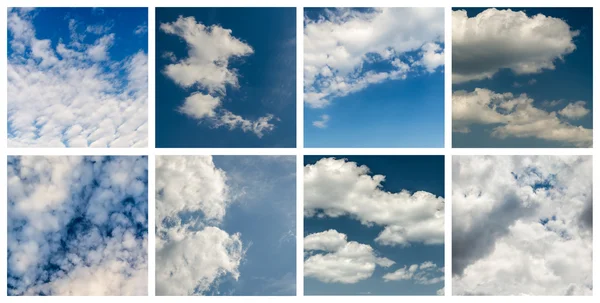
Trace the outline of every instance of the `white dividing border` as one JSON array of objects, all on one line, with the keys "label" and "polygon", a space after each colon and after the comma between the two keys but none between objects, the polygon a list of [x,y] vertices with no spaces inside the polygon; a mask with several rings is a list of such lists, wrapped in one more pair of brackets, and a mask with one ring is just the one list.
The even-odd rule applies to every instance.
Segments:
[{"label": "white dividing border", "polygon": [[[5,72],[7,65],[7,20],[6,7],[148,7],[148,19],[149,117],[149,147],[125,149],[63,148],[7,148],[7,101],[1,107],[0,134],[4,139],[0,140],[3,161],[0,165],[0,194],[5,204],[7,195],[6,155],[147,155],[149,163],[149,297],[113,297],[108,299],[116,303],[155,302],[166,299],[172,302],[195,302],[199,300],[215,302],[328,302],[333,299],[359,303],[366,297],[356,296],[316,296],[302,297],[303,293],[303,167],[304,155],[445,155],[445,170],[446,230],[445,239],[446,297],[382,296],[366,298],[383,302],[397,302],[401,300],[416,302],[479,302],[482,298],[472,297],[450,297],[451,287],[451,266],[452,162],[452,155],[597,155],[592,148],[580,149],[451,149],[451,7],[594,7],[593,41],[594,53],[594,87],[600,85],[598,78],[599,65],[596,54],[600,51],[598,41],[599,1],[587,0],[560,1],[556,0],[424,0],[417,1],[401,0],[101,0],[82,1],[78,0],[4,0],[5,12],[0,14],[0,39],[4,53],[0,61],[0,66]],[[155,280],[154,275],[154,171],[156,155],[297,155],[297,297],[154,297]],[[199,149],[153,149],[155,138],[155,7],[297,7],[297,13],[297,148]],[[445,148],[439,148],[303,148],[304,127],[303,118],[303,7],[445,7]],[[0,216],[0,296],[10,302],[56,302],[61,301],[76,302],[82,299],[77,297],[6,297],[6,278],[7,264],[6,235],[7,209],[5,205]],[[593,302],[599,299],[592,297],[568,298],[577,302]],[[4,72],[0,87],[6,98],[7,76]],[[91,303],[104,302],[104,297],[88,297],[83,299]],[[556,302],[563,297],[535,297],[544,301]],[[530,297],[515,297],[509,299],[520,302],[530,302]],[[598,279],[599,264],[594,261],[594,282]],[[492,302],[504,302],[505,297],[485,297]],[[598,259],[598,241],[594,241],[594,260]],[[600,145],[598,134],[594,131],[594,142]],[[598,161],[594,158],[594,172],[598,172]],[[593,110],[594,116],[600,118],[597,106]],[[598,218],[600,210],[595,206],[594,217]],[[593,101],[598,106],[598,99],[594,93]],[[593,120],[595,130],[598,126],[597,118]],[[597,189],[598,180],[594,180],[594,189]],[[593,229],[598,234],[598,222]]]}]

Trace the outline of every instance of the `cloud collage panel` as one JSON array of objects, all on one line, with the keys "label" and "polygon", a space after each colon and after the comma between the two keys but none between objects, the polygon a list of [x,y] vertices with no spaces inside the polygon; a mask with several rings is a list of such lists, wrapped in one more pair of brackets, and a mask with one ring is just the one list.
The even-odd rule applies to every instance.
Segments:
[{"label": "cloud collage panel", "polygon": [[453,300],[475,296],[593,296],[593,134],[594,38],[593,1],[575,0],[572,7],[492,7],[459,7],[467,1],[424,0],[422,8],[381,1],[337,1],[290,0],[288,5],[266,0],[193,3],[127,0],[120,3],[110,0],[102,7],[73,7],[69,0],[57,0],[56,7],[19,7],[18,1],[9,0],[6,9],[6,124],[4,189],[6,193],[6,294],[9,300],[34,296],[114,296],[115,301],[204,296],[241,300],[259,296],[291,301],[296,296],[312,299],[371,296],[376,299]]}]

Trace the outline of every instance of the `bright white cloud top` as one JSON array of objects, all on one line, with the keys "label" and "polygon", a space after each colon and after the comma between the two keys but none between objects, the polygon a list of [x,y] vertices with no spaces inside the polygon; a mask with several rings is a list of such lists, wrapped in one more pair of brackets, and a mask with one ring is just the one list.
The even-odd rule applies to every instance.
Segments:
[{"label": "bright white cloud top", "polygon": [[427,285],[434,284],[444,281],[444,268],[438,268],[438,266],[432,262],[428,261],[419,264],[413,264],[409,266],[405,266],[392,273],[385,274],[382,278],[386,281],[409,280],[413,280],[417,284]]},{"label": "bright white cloud top", "polygon": [[571,30],[569,25],[563,20],[540,14],[533,16],[528,16],[524,11],[502,10],[490,8],[469,19],[465,10],[457,10],[452,12],[452,77],[453,83],[461,83],[473,80],[480,80],[493,77],[500,69],[509,69],[518,74],[533,74],[555,69],[554,62],[573,52],[576,48],[573,40],[580,32]]},{"label": "bright white cloud top", "polygon": [[[374,8],[361,10],[347,9],[326,10],[325,14],[314,20],[306,19],[304,29],[304,96],[306,105],[312,108],[325,108],[335,99],[363,90],[372,85],[386,81],[402,79],[413,75],[436,72],[444,63],[444,10],[440,8]],[[386,66],[385,69],[375,67],[375,65]],[[320,123],[314,125],[320,128]]]},{"label": "bright white cloud top", "polygon": [[[226,212],[227,206],[232,200],[226,183],[227,177],[223,170],[216,168],[211,156],[161,156],[156,159],[156,295],[204,295],[228,273],[236,280],[239,276],[238,268],[244,255],[240,233],[229,234],[218,227]],[[180,215],[184,213],[191,214],[198,211],[202,216],[190,215],[184,219]]]},{"label": "bright white cloud top", "polygon": [[[311,234],[304,238],[304,246],[305,254],[309,254],[309,257],[304,260],[304,275],[308,277],[314,277],[323,282],[328,283],[341,283],[352,284],[371,277],[376,267],[377,266],[388,267],[394,264],[395,262],[384,257],[378,257],[371,246],[353,241],[348,242],[345,234],[340,233],[335,230],[330,230],[322,232]],[[318,253],[319,250],[326,253]]]},{"label": "bright white cloud top", "polygon": [[332,217],[349,216],[358,220],[364,225],[376,224],[385,227],[375,240],[378,244],[391,246],[398,245],[407,245],[411,243],[440,244],[444,243],[444,199],[428,192],[422,191],[411,193],[407,191],[389,192],[382,189],[385,176],[381,175],[371,175],[368,167],[343,159],[323,158],[313,165],[307,165],[304,169],[304,183],[305,191],[304,212],[306,217]]},{"label": "bright white cloud top", "polygon": [[173,62],[167,65],[163,72],[178,85],[185,89],[197,90],[185,99],[184,103],[178,109],[181,113],[200,121],[204,121],[212,127],[225,127],[231,130],[240,129],[245,132],[251,132],[260,138],[266,133],[274,129],[275,125],[270,122],[278,119],[271,114],[267,114],[255,120],[249,120],[226,109],[222,101],[226,94],[227,86],[234,89],[239,87],[237,71],[229,66],[229,59],[248,56],[254,53],[254,48],[232,35],[232,31],[217,25],[207,26],[196,21],[194,17],[186,17],[180,16],[176,21],[168,23],[161,23],[160,28],[163,32],[177,36],[184,40],[188,48],[188,57],[179,59],[171,52],[161,54]]},{"label": "bright white cloud top", "polygon": [[587,115],[590,111],[584,107],[585,101],[570,103],[560,110],[549,112],[534,105],[534,100],[523,94],[516,96],[511,93],[498,93],[482,88],[476,88],[473,92],[461,91],[455,91],[452,95],[452,108],[453,132],[469,133],[471,125],[489,125],[494,126],[490,136],[502,139],[510,137],[542,139],[580,147],[592,147],[592,130],[571,124],[568,120],[576,120]]},{"label": "bright white cloud top", "polygon": [[70,31],[70,39],[54,41],[37,37],[34,21],[39,11],[28,9],[9,9],[8,14],[9,49],[8,64],[8,146],[14,147],[147,147],[147,56],[143,49],[133,50],[122,60],[113,60],[111,55],[116,39],[123,39],[112,32],[113,28],[87,23],[64,16]]},{"label": "bright white cloud top", "polygon": [[148,280],[147,241],[147,159],[143,157],[50,157],[29,156],[25,157],[8,157],[8,242],[8,295],[147,295]]},{"label": "bright white cloud top", "polygon": [[453,294],[464,295],[592,295],[592,156],[507,156],[485,157],[460,156],[453,159],[453,265]]}]

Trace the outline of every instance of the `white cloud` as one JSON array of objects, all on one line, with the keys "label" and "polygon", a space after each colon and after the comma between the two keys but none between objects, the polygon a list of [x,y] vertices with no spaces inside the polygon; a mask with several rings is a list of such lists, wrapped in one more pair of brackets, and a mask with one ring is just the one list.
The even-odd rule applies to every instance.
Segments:
[{"label": "white cloud", "polygon": [[386,282],[390,281],[407,280],[412,280],[414,283],[424,285],[430,285],[440,283],[444,281],[443,270],[437,267],[437,265],[430,261],[426,261],[421,264],[413,264],[409,266],[405,266],[399,269],[394,272],[385,274],[383,278]]},{"label": "white cloud", "polygon": [[225,172],[215,166],[211,156],[161,156],[156,159],[156,295],[204,295],[219,283],[219,279],[227,275],[237,280],[239,276],[238,268],[244,256],[240,233],[229,234],[218,227],[226,214],[226,210],[232,199]]},{"label": "white cloud", "polygon": [[86,32],[92,33],[96,35],[102,35],[108,33],[112,28],[114,23],[110,22],[109,23],[100,25],[101,24],[93,25],[88,25],[86,28]]},{"label": "white cloud", "polygon": [[[304,260],[304,275],[307,277],[313,277],[325,283],[337,283],[352,284],[371,277],[376,267],[377,266],[388,267],[394,264],[392,260],[382,257],[378,257],[371,246],[353,241],[347,242],[347,236],[334,230],[329,230],[324,232],[308,235],[305,239],[305,245],[304,250],[308,252],[309,256]],[[315,250],[323,250],[327,253],[319,253],[311,254]]]},{"label": "white cloud", "polygon": [[269,122],[274,119],[280,121],[271,114],[267,114],[266,116],[261,117],[254,121],[248,120],[238,115],[234,114],[227,110],[223,110],[221,115],[217,121],[214,121],[214,126],[217,127],[225,126],[231,130],[239,128],[245,132],[251,132],[255,134],[258,138],[262,138],[265,132],[269,132],[273,130],[275,126]]},{"label": "white cloud", "polygon": [[173,296],[202,294],[208,292],[223,275],[230,274],[235,280],[239,278],[239,266],[244,254],[239,233],[231,235],[216,227],[209,226],[199,231],[190,231],[179,229],[169,231],[170,240],[165,242],[160,249],[157,249],[156,258],[157,269],[156,274],[156,294]]},{"label": "white cloud", "polygon": [[[348,9],[326,10],[325,14],[314,20],[306,19],[304,31],[304,80],[305,102],[311,108],[322,108],[328,106],[332,100],[364,89],[370,85],[386,81],[406,78],[409,72],[417,72],[417,66],[423,66],[427,72],[434,72],[437,67],[443,64],[443,51],[441,47],[444,37],[444,11],[440,8],[376,8],[363,11]],[[412,66],[407,63],[406,53],[418,51],[417,62]],[[368,65],[376,62],[388,65],[388,71],[376,71]]]},{"label": "white cloud", "polygon": [[436,294],[439,296],[444,296],[445,294],[445,287],[440,288],[442,289],[437,290]]},{"label": "white cloud", "polygon": [[108,59],[108,50],[113,44],[114,38],[114,34],[110,34],[102,37],[96,40],[94,44],[87,48],[87,53],[90,58],[95,61],[103,61]]},{"label": "white cloud", "polygon": [[461,83],[474,80],[480,80],[493,77],[500,69],[509,69],[518,74],[528,74],[541,73],[544,69],[553,70],[555,66],[554,62],[573,52],[576,48],[573,40],[580,32],[572,30],[564,20],[540,14],[529,16],[523,11],[501,10],[490,8],[469,19],[465,10],[452,11],[452,83]]},{"label": "white cloud", "polygon": [[177,60],[173,53],[169,52],[162,55],[173,63],[166,65],[163,73],[184,89],[206,90],[208,95],[196,92],[186,99],[184,105],[179,108],[180,112],[192,118],[210,122],[213,127],[225,126],[232,130],[238,128],[246,132],[252,132],[260,138],[265,132],[272,131],[275,126],[269,122],[275,118],[270,113],[255,120],[246,119],[223,108],[220,99],[226,95],[227,86],[234,88],[239,88],[238,76],[236,70],[229,68],[229,61],[233,58],[239,58],[253,54],[254,50],[251,46],[233,36],[231,29],[225,29],[218,25],[206,26],[201,23],[197,23],[194,17],[186,17],[180,16],[176,21],[169,23],[162,23],[159,28],[165,33],[175,35],[183,39],[188,47],[188,58]]},{"label": "white cloud", "polygon": [[200,92],[196,92],[186,98],[183,105],[179,109],[180,112],[197,119],[201,119],[205,117],[215,117],[216,115],[215,109],[221,106],[221,101],[219,97],[215,97],[208,95],[206,95]]},{"label": "white cloud", "polygon": [[427,43],[423,45],[421,54],[422,58],[416,63],[423,66],[428,70],[426,71],[433,73],[440,66],[444,65],[444,51],[439,44],[433,43]]},{"label": "white cloud", "polygon": [[[560,119],[556,112],[547,112],[534,106],[534,101],[525,94],[515,96],[511,93],[498,94],[487,89],[477,88],[473,92],[459,91],[453,92],[452,101],[453,131],[464,132],[469,132],[469,126],[473,124],[488,125],[494,125],[492,136],[503,139],[508,137],[525,138],[535,138],[558,142],[567,145],[571,145],[579,147],[592,147],[592,130],[580,126],[576,126]],[[583,105],[578,103],[571,105],[560,111],[566,114],[575,115],[582,112],[578,107]]]},{"label": "white cloud", "polygon": [[135,28],[134,33],[138,35],[144,34],[147,33],[148,29],[146,24],[142,24],[144,25],[139,25]]},{"label": "white cloud", "polygon": [[536,295],[592,295],[592,156],[499,156],[493,157],[461,156],[453,158],[453,265],[453,294],[518,295],[523,294]]},{"label": "white cloud", "polygon": [[313,126],[317,127],[318,128],[326,128],[330,118],[329,115],[328,115],[325,114],[320,116],[320,120],[313,121]]},{"label": "white cloud", "polygon": [[335,230],[331,229],[323,232],[310,234],[304,238],[304,250],[310,251],[311,250],[321,250],[331,252],[337,251],[343,247],[347,244],[347,235],[340,233]]},{"label": "white cloud", "polygon": [[587,115],[590,111],[589,109],[585,108],[586,102],[584,101],[578,101],[573,103],[569,103],[566,107],[559,111],[557,113],[569,119],[573,119],[574,120],[582,118]]},{"label": "white cloud", "polygon": [[306,217],[318,216],[337,217],[347,215],[359,220],[364,225],[376,224],[386,227],[375,240],[381,245],[408,245],[413,242],[418,242],[428,244],[441,244],[444,240],[444,199],[424,191],[411,193],[407,191],[389,192],[382,190],[382,184],[385,180],[385,176],[379,175],[369,175],[370,171],[367,166],[359,166],[354,162],[350,162],[344,159],[324,158],[314,164],[305,166],[304,175],[305,200],[304,208]]},{"label": "white cloud", "polygon": [[220,223],[225,215],[227,206],[231,202],[229,190],[226,183],[227,177],[225,172],[215,166],[211,156],[162,156],[156,158],[156,175],[155,190],[157,194],[156,213],[156,222],[159,233],[163,228],[163,221],[167,219],[171,220],[177,218],[179,213],[186,212],[202,212],[204,221]]},{"label": "white cloud", "polygon": [[109,51],[115,37],[112,33],[100,37],[92,44],[83,44],[84,32],[77,32],[77,24],[73,19],[69,24],[71,31],[71,40],[67,45],[60,40],[54,49],[50,40],[38,40],[31,20],[36,13],[10,9],[8,27],[11,35],[10,46],[13,51],[8,60],[8,123],[9,127],[8,144],[12,147],[65,147],[147,147],[147,56],[141,50],[118,62],[111,60]]},{"label": "white cloud", "polygon": [[143,157],[47,157],[29,156],[9,158],[8,169],[8,282],[10,295],[147,295],[147,159]]}]

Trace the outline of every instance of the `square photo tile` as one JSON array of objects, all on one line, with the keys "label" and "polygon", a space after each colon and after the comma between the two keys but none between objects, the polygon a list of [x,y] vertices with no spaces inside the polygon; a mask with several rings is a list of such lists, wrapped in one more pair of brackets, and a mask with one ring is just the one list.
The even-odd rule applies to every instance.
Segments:
[{"label": "square photo tile", "polygon": [[570,295],[592,295],[593,262],[592,221],[592,156],[453,156],[452,219],[452,295],[540,295],[547,296]]},{"label": "square photo tile", "polygon": [[444,156],[306,156],[304,171],[304,295],[444,295]]},{"label": "square photo tile", "polygon": [[81,156],[9,156],[8,161],[7,254],[8,258],[7,291],[10,296],[26,295],[55,296],[146,296],[148,292],[148,159],[144,156],[85,157]]},{"label": "square photo tile", "polygon": [[200,147],[207,148],[296,147],[296,13],[295,8],[156,8],[156,145],[160,148],[189,148]]},{"label": "square photo tile", "polygon": [[296,156],[156,156],[156,274],[156,296],[220,295],[251,296],[294,296],[296,292]]},{"label": "square photo tile", "polygon": [[592,8],[454,8],[452,12],[452,146],[462,148],[592,148],[592,101],[593,79],[592,75],[593,35]]},{"label": "square photo tile", "polygon": [[39,148],[50,147],[148,147],[148,88],[147,84],[148,8],[8,8],[8,80],[7,113],[8,125],[8,148],[33,147]]},{"label": "square photo tile", "polygon": [[444,8],[306,8],[304,12],[304,147],[332,147],[339,148],[362,147],[444,147]]}]

